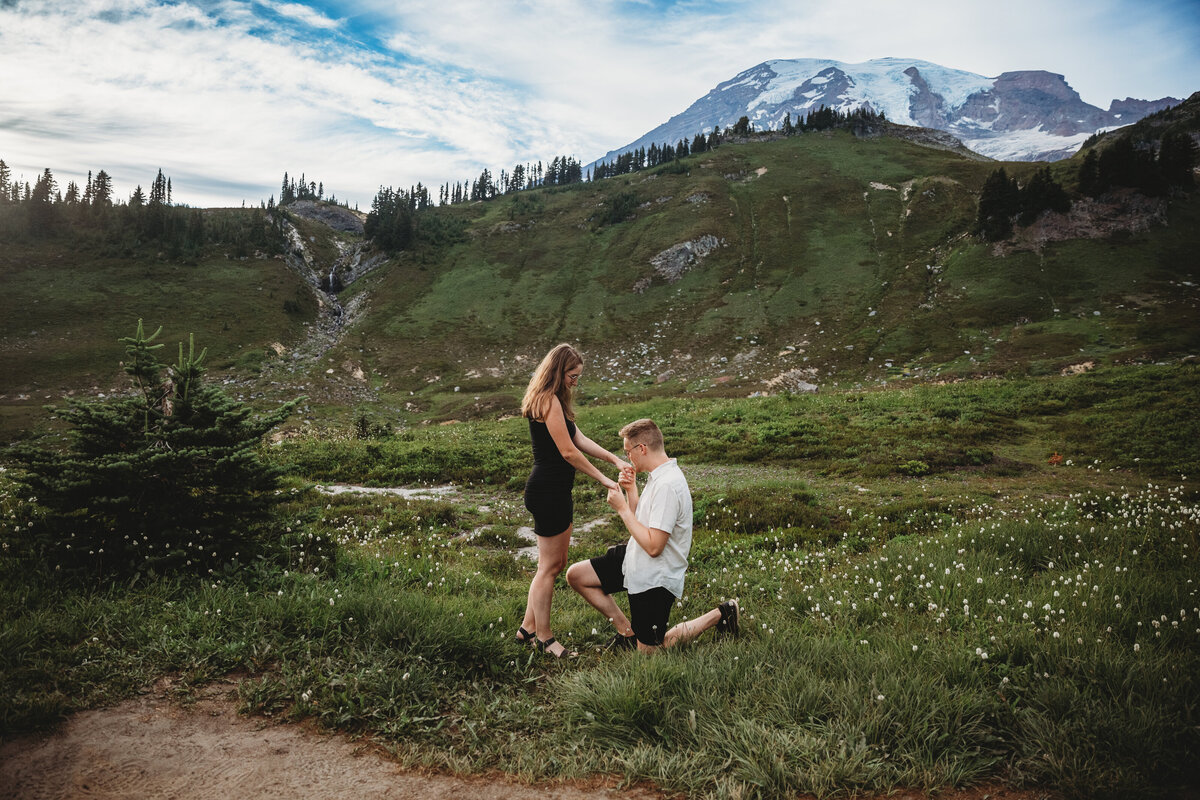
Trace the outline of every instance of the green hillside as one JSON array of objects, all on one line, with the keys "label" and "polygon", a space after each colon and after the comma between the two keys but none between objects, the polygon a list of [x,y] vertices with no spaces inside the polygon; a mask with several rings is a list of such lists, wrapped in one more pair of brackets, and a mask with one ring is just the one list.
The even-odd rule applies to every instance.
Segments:
[{"label": "green hillside", "polygon": [[[374,268],[359,273],[334,266],[340,250],[362,239],[295,216],[299,247],[282,257],[210,255],[183,265],[158,253],[119,258],[26,238],[2,249],[0,267],[6,288],[0,332],[5,438],[31,423],[40,405],[69,393],[111,389],[118,340],[141,317],[174,342],[194,332],[220,372],[268,397],[308,394],[310,420],[365,407],[397,422],[510,414],[534,362],[555,341],[575,341],[589,357],[583,392],[592,400],[687,393],[739,396],[795,389],[801,381],[826,387],[979,375],[1050,374],[1079,365],[1153,361],[1185,357],[1199,349],[1200,200],[1195,192],[1147,199],[1129,189],[1099,201],[1077,202],[1072,214],[1040,221],[998,245],[972,236],[980,187],[998,165],[889,136],[858,138],[841,130],[766,141],[735,142],[646,172],[427,210],[421,224],[442,232],[393,257],[375,253]],[[342,316],[326,347],[308,341],[323,327],[317,306],[334,306],[308,285],[340,268]],[[659,273],[653,259],[689,242],[702,256]],[[1055,178],[1071,188],[1079,171],[1079,158],[1053,165]],[[1043,165],[1005,164],[1022,184]]]},{"label": "green hillside", "polygon": [[[1164,217],[1137,221],[1146,228],[1132,232],[1111,221],[1109,234],[1038,244],[1028,230],[998,249],[970,235],[979,187],[995,166],[892,138],[859,139],[838,133],[723,147],[685,160],[683,166],[435,211],[462,222],[468,235],[458,244],[406,254],[356,288],[369,294],[371,310],[326,366],[353,361],[375,376],[383,397],[401,400],[419,413],[464,417],[509,408],[536,358],[557,340],[575,341],[590,355],[585,390],[594,398],[703,392],[742,396],[803,379],[818,385],[879,382],[911,376],[1052,373],[1076,364],[1155,360],[1193,353],[1200,343],[1195,312],[1199,206],[1194,196],[1151,204]],[[673,246],[714,236],[721,244],[673,283],[656,274],[651,259]],[[634,212],[624,221],[602,225],[606,213],[632,194]],[[1056,167],[1064,184],[1073,179],[1076,164]],[[1036,165],[1006,165],[1017,176],[1031,175]]]}]

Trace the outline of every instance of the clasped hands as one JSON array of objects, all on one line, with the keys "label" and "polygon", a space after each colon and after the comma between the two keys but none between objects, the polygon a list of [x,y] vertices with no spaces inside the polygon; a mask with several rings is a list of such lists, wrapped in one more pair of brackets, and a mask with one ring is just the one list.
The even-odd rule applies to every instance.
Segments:
[{"label": "clasped hands", "polygon": [[628,502],[624,493],[636,488],[636,471],[630,464],[621,466],[618,481],[620,485],[608,488],[607,501],[611,507],[619,513],[628,507]]}]

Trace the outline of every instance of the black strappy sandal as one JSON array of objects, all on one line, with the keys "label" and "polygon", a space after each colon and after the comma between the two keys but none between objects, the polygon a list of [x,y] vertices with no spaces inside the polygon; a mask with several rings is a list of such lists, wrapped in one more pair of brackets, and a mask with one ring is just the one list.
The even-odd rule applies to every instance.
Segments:
[{"label": "black strappy sandal", "polygon": [[534,633],[527,630],[520,626],[514,639],[515,642],[520,645],[530,645],[537,641]]},{"label": "black strappy sandal", "polygon": [[572,659],[577,657],[577,653],[573,651],[568,651],[565,647],[557,654],[547,649],[556,642],[556,638],[552,637],[544,641],[539,639],[535,639],[536,646],[539,651],[559,659],[566,658]]}]

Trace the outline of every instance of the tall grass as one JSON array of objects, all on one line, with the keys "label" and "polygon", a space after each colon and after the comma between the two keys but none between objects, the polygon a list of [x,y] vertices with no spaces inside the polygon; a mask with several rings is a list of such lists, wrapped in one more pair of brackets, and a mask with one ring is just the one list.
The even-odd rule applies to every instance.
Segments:
[{"label": "tall grass", "polygon": [[[691,648],[651,661],[633,661],[567,676],[558,682],[558,708],[573,730],[633,779],[649,778],[673,790],[707,795],[723,785],[722,764],[743,796],[773,797],[806,792],[822,796],[857,789],[876,792],[891,786],[963,785],[991,778],[1055,787],[1074,797],[1114,797],[1161,792],[1190,778],[1190,766],[1169,755],[1195,748],[1200,630],[1195,561],[1200,508],[1178,491],[1150,489],[1118,498],[1076,498],[1062,506],[1031,504],[1015,519],[954,523],[933,536],[895,540],[871,553],[854,557],[844,549],[767,553],[730,547],[720,569],[720,584],[741,594],[752,633],[741,642]],[[665,773],[654,763],[689,764],[687,771]]]},{"label": "tall grass", "polygon": [[903,535],[861,555],[851,547],[782,547],[772,537],[697,531],[698,556],[675,618],[694,615],[728,595],[742,598],[744,635],[738,640],[706,641],[650,659],[599,655],[591,648],[605,640],[592,611],[564,590],[557,597],[559,636],[584,654],[570,665],[546,662],[509,641],[523,603],[525,570],[495,567],[511,557],[455,534],[465,525],[501,521],[495,510],[430,501],[384,505],[338,498],[309,522],[341,547],[336,570],[310,562],[197,584],[164,582],[86,591],[6,574],[0,721],[8,734],[45,725],[76,709],[111,703],[167,672],[181,676],[179,692],[230,672],[239,676],[244,709],[369,735],[391,745],[405,763],[469,770],[502,769],[540,779],[606,772],[699,796],[755,796],[957,786],[994,779],[1056,788],[1073,797],[1167,794],[1190,776],[1183,755],[1196,747],[1200,622],[1196,560],[1200,514],[1194,494],[1151,486],[1139,491],[976,509],[925,534]]}]

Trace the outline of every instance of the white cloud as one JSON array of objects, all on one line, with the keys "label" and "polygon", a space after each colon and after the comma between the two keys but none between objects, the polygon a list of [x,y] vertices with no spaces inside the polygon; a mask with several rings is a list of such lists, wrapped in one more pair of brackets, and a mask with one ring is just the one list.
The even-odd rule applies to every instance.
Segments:
[{"label": "white cloud", "polygon": [[586,162],[645,133],[735,73],[772,58],[825,57],[854,63],[887,56],[918,58],[986,75],[1023,68],[1061,72],[1087,101],[1104,107],[1113,97],[1187,96],[1200,72],[1194,9],[1179,0],[1095,0],[1051,4],[1030,0],[988,5],[948,0],[860,0],[856,3],[693,0],[671,4],[618,0],[405,0],[326,0],[320,5],[274,0],[78,0],[0,2],[0,157],[30,179],[48,165],[61,181],[103,168],[114,175],[119,193],[149,182],[160,166],[171,175],[177,200],[194,204],[256,202],[277,191],[282,171],[305,172],[345,199],[367,206],[379,185],[436,184],[569,153]]},{"label": "white cloud", "polygon": [[[266,38],[251,33],[243,15],[224,25],[190,7],[130,2],[103,4],[93,1],[61,15],[0,13],[0,45],[14,53],[2,66],[14,85],[26,87],[19,98],[0,93],[0,157],[31,175],[45,166],[81,181],[88,169],[107,169],[123,193],[150,180],[159,166],[210,175],[214,180],[263,188],[244,197],[223,197],[220,202],[257,202],[275,189],[284,170],[307,172],[347,199],[367,205],[380,183],[434,182],[471,168],[478,175],[478,160],[509,156],[510,123],[500,111],[516,103],[502,87],[474,81],[447,87],[444,73],[419,65],[401,66],[370,52],[326,44],[321,47],[277,35]],[[185,183],[174,181],[176,199],[203,205],[218,199],[191,196]],[[81,59],[52,58],[51,53],[86,53]]]},{"label": "white cloud", "polygon": [[256,0],[259,4],[272,10],[276,13],[289,18],[297,20],[311,27],[319,29],[337,29],[340,25],[339,21],[332,19],[324,14],[300,3],[285,3],[272,0]]}]

